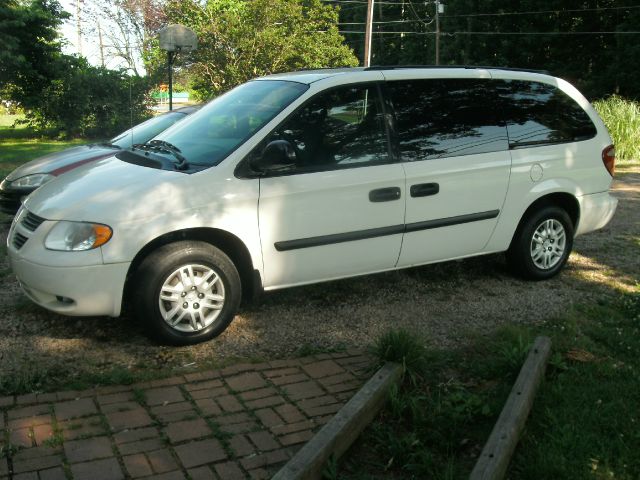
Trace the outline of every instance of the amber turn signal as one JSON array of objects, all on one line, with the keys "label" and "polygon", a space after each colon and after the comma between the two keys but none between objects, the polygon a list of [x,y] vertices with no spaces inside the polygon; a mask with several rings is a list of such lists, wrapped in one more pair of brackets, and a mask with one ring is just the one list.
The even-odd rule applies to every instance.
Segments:
[{"label": "amber turn signal", "polygon": [[96,248],[108,242],[112,236],[112,232],[111,228],[105,225],[97,224],[92,224],[93,228],[95,237],[95,239],[93,243],[92,248]]}]

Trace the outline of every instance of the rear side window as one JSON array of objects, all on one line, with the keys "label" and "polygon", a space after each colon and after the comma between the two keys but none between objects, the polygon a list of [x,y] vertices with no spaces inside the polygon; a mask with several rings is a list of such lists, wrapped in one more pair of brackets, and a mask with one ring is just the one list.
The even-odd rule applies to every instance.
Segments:
[{"label": "rear side window", "polygon": [[489,80],[467,79],[425,79],[427,80],[391,81],[386,83],[386,92],[393,105],[396,118],[395,130],[397,134],[401,158],[406,161],[414,161],[508,150],[507,132],[505,124],[489,97],[490,89]]},{"label": "rear side window", "polygon": [[511,148],[570,142],[590,139],[596,135],[596,129],[586,112],[571,98],[557,87],[539,82],[506,80],[496,80],[491,82],[496,91],[492,96],[496,104],[505,117],[509,136],[509,143]]}]

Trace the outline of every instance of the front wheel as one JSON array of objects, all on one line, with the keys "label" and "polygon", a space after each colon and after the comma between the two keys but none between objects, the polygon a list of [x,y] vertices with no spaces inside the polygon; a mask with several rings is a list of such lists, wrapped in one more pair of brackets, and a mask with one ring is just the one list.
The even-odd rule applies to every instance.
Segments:
[{"label": "front wheel", "polygon": [[204,242],[186,241],[162,246],[144,260],[135,276],[133,285],[134,307],[137,318],[143,321],[150,334],[162,342],[177,345],[187,345],[203,342],[215,337],[223,332],[232,320],[239,305],[241,297],[241,282],[236,268],[227,255],[217,248]]},{"label": "front wheel", "polygon": [[574,231],[574,226],[566,211],[558,207],[548,206],[529,216],[520,226],[507,253],[507,260],[512,270],[519,275],[528,279],[541,280],[553,277],[563,268],[572,250]]}]

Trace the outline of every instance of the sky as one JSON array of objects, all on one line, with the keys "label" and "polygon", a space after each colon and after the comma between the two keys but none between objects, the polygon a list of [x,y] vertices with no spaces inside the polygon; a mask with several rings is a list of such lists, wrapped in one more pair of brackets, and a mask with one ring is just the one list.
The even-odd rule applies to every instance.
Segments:
[{"label": "sky", "polygon": [[[72,15],[60,28],[60,32],[64,40],[63,52],[69,54],[78,54],[81,52],[87,59],[91,65],[100,66],[101,64],[99,40],[95,22],[84,19],[81,12],[81,29],[83,32],[81,42],[81,49],[78,48],[77,26],[76,15],[75,1],[71,0],[59,0],[64,10]],[[108,41],[103,35],[105,67],[112,69],[126,68],[126,63],[123,59],[113,58],[109,53]],[[139,71],[143,72],[145,70],[139,64]],[[108,25],[101,25],[104,31]],[[105,23],[109,20],[101,20]]]}]

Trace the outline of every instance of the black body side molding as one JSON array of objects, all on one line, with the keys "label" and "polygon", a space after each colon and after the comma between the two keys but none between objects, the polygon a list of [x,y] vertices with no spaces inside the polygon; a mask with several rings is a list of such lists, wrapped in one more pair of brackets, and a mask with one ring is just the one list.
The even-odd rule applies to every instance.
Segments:
[{"label": "black body side molding", "polygon": [[490,211],[482,212],[439,219],[420,222],[416,222],[404,225],[398,225],[341,233],[298,239],[276,242],[274,245],[277,251],[286,251],[353,241],[412,232],[455,225],[496,218],[499,214],[500,210],[492,210]]}]

